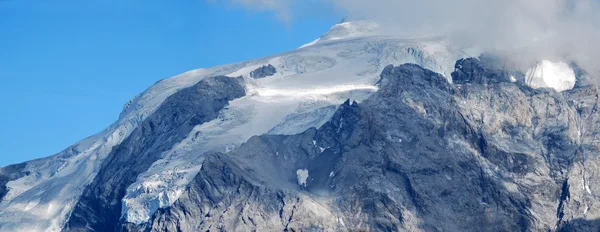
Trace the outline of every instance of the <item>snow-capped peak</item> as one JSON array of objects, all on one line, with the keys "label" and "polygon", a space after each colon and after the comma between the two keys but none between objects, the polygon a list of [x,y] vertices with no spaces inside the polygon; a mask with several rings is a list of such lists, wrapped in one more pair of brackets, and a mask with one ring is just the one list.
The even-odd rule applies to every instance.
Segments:
[{"label": "snow-capped peak", "polygon": [[[381,36],[379,24],[369,21],[354,21],[337,24],[310,47],[246,62],[192,71],[159,82],[127,104],[119,120],[105,131],[56,156],[29,162],[22,171],[35,173],[7,182],[8,192],[0,203],[0,231],[58,231],[62,229],[83,191],[94,179],[102,167],[103,162],[114,148],[120,144],[170,96],[206,78],[223,75],[244,78],[248,94],[229,103],[214,120],[195,126],[192,131],[166,151],[144,172],[138,175],[136,181],[128,186],[122,201],[121,219],[136,224],[146,223],[159,208],[166,208],[175,202],[201,168],[204,154],[210,151],[220,151],[227,152],[243,143],[253,136],[264,134],[297,134],[310,128],[319,127],[332,117],[338,106],[348,99],[359,102],[367,98],[377,90],[376,83],[380,79],[379,75],[386,66],[413,63],[447,76],[452,72],[456,60],[471,56],[441,38],[410,39],[390,36]],[[262,67],[272,67],[276,73],[262,78],[253,78],[251,73]],[[299,184],[304,185],[304,171]]]},{"label": "snow-capped peak", "polygon": [[327,41],[344,39],[367,36],[371,35],[375,35],[380,28],[379,24],[373,21],[352,21],[348,22],[345,22],[335,25],[326,33],[321,37],[320,41]]},{"label": "snow-capped peak", "polygon": [[338,40],[377,35],[381,27],[378,23],[368,20],[360,20],[358,21],[349,21],[340,23],[335,25],[331,27],[329,31],[319,38],[315,40],[300,47],[302,48],[314,45],[321,42]]}]

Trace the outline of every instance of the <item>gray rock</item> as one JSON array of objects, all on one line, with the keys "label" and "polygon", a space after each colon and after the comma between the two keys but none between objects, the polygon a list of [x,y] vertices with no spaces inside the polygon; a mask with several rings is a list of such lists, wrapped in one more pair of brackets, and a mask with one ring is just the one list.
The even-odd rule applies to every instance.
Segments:
[{"label": "gray rock", "polygon": [[510,82],[510,73],[515,73],[516,71],[510,69],[500,58],[490,54],[484,54],[478,58],[468,58],[457,61],[455,65],[455,70],[452,74],[453,83],[460,84],[466,84],[470,83],[477,84],[483,84],[505,82]]},{"label": "gray rock", "polygon": [[[293,136],[266,135],[255,137],[231,153],[208,155],[201,170],[182,197],[170,208],[159,211],[151,224],[143,229],[157,231],[475,231],[598,231],[599,197],[595,193],[600,190],[598,151],[599,145],[598,90],[595,85],[581,84],[573,90],[560,93],[545,89],[535,90],[507,80],[512,71],[498,64],[499,60],[481,58],[458,61],[453,87],[441,76],[415,65],[389,66],[382,72],[379,91],[363,103],[344,103],[326,125]],[[306,185],[299,185],[296,172],[300,169],[309,171]],[[585,75],[579,75],[579,81],[585,81]]]},{"label": "gray rock", "polygon": [[263,78],[267,77],[272,76],[277,73],[277,71],[275,67],[270,64],[267,65],[263,66],[262,66],[251,72],[250,73],[250,77],[257,79]]}]

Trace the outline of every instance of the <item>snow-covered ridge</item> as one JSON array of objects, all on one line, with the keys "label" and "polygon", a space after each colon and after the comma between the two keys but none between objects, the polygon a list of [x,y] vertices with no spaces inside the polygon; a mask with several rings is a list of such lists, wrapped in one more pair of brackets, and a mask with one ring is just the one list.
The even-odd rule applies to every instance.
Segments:
[{"label": "snow-covered ridge", "polygon": [[[246,79],[248,96],[230,102],[229,107],[221,112],[218,119],[196,126],[188,137],[163,154],[161,159],[154,163],[152,167],[138,177],[137,182],[130,186],[123,201],[122,217],[131,223],[145,223],[157,209],[170,206],[201,167],[204,152],[213,150],[227,152],[238,146],[252,136],[268,133],[289,134],[299,133],[311,127],[319,127],[331,117],[336,107],[348,99],[361,101],[377,90],[376,83],[383,68],[390,64],[414,63],[447,76],[452,73],[455,60],[479,54],[466,54],[440,38],[408,39],[376,36],[377,25],[367,22],[346,22],[335,26],[313,45],[297,50],[260,59],[229,65],[191,71],[171,78],[160,81],[130,101],[126,106],[118,121],[102,132],[84,140],[57,155],[27,163],[26,171],[31,171],[31,175],[9,182],[10,191],[0,204],[0,231],[59,231],[84,188],[94,179],[102,163],[113,147],[119,144],[170,95],[207,77],[219,75],[241,76]],[[256,80],[250,78],[248,74],[257,68],[269,64],[273,65],[278,71],[274,76]]]},{"label": "snow-covered ridge", "polygon": [[357,21],[345,22],[335,25],[326,33],[320,38],[320,41],[328,41],[344,39],[359,37],[363,37],[377,34],[380,28],[379,24],[373,21],[369,21],[365,20],[366,21]]},{"label": "snow-covered ridge", "polygon": [[335,25],[331,27],[329,31],[319,38],[311,42],[301,46],[300,48],[303,48],[314,45],[318,43],[329,41],[362,37],[377,35],[377,34],[382,32],[378,31],[381,29],[380,25],[373,21],[364,20],[360,21],[355,21],[343,22]]},{"label": "snow-covered ridge", "polygon": [[256,91],[259,96],[268,97],[273,97],[277,96],[286,97],[286,96],[293,97],[316,96],[323,95],[329,95],[337,93],[347,92],[355,90],[366,90],[377,91],[378,87],[371,85],[362,85],[345,85],[335,86],[328,88],[302,89],[271,89],[265,88],[257,89]]}]

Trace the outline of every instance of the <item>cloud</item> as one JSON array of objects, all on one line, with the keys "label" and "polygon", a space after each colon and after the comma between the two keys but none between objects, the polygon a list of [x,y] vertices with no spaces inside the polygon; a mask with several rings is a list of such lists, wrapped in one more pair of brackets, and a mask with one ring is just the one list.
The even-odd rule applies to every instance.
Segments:
[{"label": "cloud", "polygon": [[283,22],[287,23],[291,21],[293,15],[289,12],[293,9],[294,0],[287,1],[285,0],[205,0],[211,2],[222,2],[228,4],[232,4],[241,6],[252,10],[265,11],[269,11],[274,12],[277,18]]},{"label": "cloud", "polygon": [[[379,22],[386,31],[404,36],[438,35],[447,36],[460,46],[474,46],[485,51],[501,53],[525,62],[542,59],[568,59],[576,62],[589,71],[600,73],[600,65],[596,65],[600,59],[600,5],[598,0],[311,0],[311,7],[333,6],[347,15],[349,19],[370,19]],[[298,8],[305,0],[228,0],[256,9],[274,11],[279,18],[290,20],[307,8]]]},{"label": "cloud", "polygon": [[436,34],[450,37],[458,44],[465,46],[477,46],[483,50],[507,53],[518,53],[522,58],[537,59],[541,56],[553,58],[566,57],[585,64],[589,67],[595,66],[589,59],[597,54],[600,46],[595,43],[600,40],[599,18],[600,8],[596,0],[456,0],[452,1],[444,0],[372,0],[368,1],[354,0],[335,0],[337,5],[348,11],[349,16],[373,19],[383,24],[385,28],[396,33],[409,35],[430,34]]}]

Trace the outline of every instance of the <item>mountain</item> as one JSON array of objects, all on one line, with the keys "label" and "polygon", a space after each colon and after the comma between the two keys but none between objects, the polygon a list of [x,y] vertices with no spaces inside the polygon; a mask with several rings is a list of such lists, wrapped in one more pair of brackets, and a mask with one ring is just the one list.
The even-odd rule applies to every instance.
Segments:
[{"label": "mountain", "polygon": [[53,156],[0,168],[0,231],[399,231],[599,231],[598,160],[599,138],[598,87],[588,73],[567,61],[542,60],[525,71],[494,55],[467,52],[441,37],[407,38],[384,34],[378,24],[367,20],[337,24],[322,37],[293,51],[246,62],[192,71],[160,81],[127,103],[117,122],[105,130],[80,142]]}]

